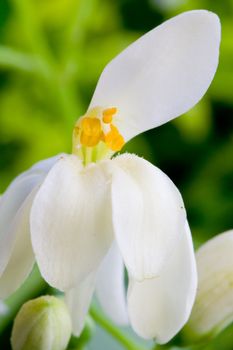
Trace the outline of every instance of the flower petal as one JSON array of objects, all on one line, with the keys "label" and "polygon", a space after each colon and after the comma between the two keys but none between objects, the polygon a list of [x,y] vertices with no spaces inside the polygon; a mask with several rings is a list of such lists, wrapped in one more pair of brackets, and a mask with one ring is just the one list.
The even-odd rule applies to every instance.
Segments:
[{"label": "flower petal", "polygon": [[37,162],[27,170],[23,172],[15,178],[12,182],[10,186],[17,182],[26,176],[33,175],[38,175],[40,174],[45,176],[52,167],[59,159],[59,158],[63,156],[63,154],[58,154],[58,155],[42,160]]},{"label": "flower petal", "polygon": [[24,172],[15,178],[1,197],[0,206],[0,271],[0,275],[1,275],[9,261],[12,251],[14,242],[16,238],[16,229],[17,225],[15,225],[14,221],[17,214],[20,217],[17,213],[25,200],[32,190],[36,187],[42,182],[48,171],[55,163],[59,159],[60,155],[54,157],[40,161]]},{"label": "flower petal", "polygon": [[104,311],[111,320],[120,325],[128,325],[128,319],[126,303],[126,295],[124,273],[124,266],[123,261],[118,248],[115,241],[114,243],[106,256],[103,261],[98,272],[96,290],[97,297]]},{"label": "flower petal", "polygon": [[233,321],[233,253],[233,230],[231,230],[218,235],[210,240],[200,247],[196,253],[197,266],[198,272],[198,290],[196,299],[191,316],[184,330],[187,338],[193,344],[194,342],[207,339],[208,341],[213,336],[220,332]]},{"label": "flower petal", "polygon": [[60,158],[64,156],[65,154],[62,153],[52,157],[39,161],[32,166],[29,170],[31,172],[37,172],[48,173],[48,172]]},{"label": "flower petal", "polygon": [[79,336],[83,329],[85,322],[85,318],[88,312],[89,307],[91,302],[96,282],[97,271],[95,270],[89,274],[85,279],[67,292],[65,294],[65,301],[67,305],[71,315],[72,321],[72,331],[75,336]]},{"label": "flower petal", "polygon": [[170,179],[160,170],[147,161],[134,155],[126,154],[115,158],[112,162],[115,166],[112,177],[112,196],[113,224],[117,242],[123,257],[124,261],[129,272],[135,279],[140,280],[157,276],[160,272],[174,248],[174,243],[180,239],[182,230],[186,219],[186,215],[183,202],[180,193]]},{"label": "flower petal", "polygon": [[17,213],[20,209],[21,205],[33,189],[43,180],[43,176],[39,174],[29,174],[19,178],[13,182],[11,184],[1,198],[0,205],[0,274],[3,272],[9,260],[13,247],[14,241],[16,238],[16,227],[14,221],[19,219],[16,219]]},{"label": "flower petal", "polygon": [[218,17],[213,13],[203,10],[196,10],[181,14],[167,21],[148,33],[131,45],[106,66],[100,78],[91,102],[90,107],[99,106],[116,106],[119,111],[118,119],[113,120],[126,141],[144,131],[160,125],[186,112],[198,102],[207,90],[214,76],[218,62],[220,35],[220,23]]},{"label": "flower petal", "polygon": [[6,266],[4,271],[0,278],[0,298],[6,298],[16,290],[23,282],[27,277],[31,271],[35,260],[34,255],[31,244],[30,231],[29,219],[31,207],[33,201],[38,188],[37,186],[28,196],[18,211],[11,225],[9,235],[13,237],[11,252],[8,263]]},{"label": "flower petal", "polygon": [[155,338],[158,343],[166,343],[179,331],[188,320],[195,297],[197,284],[197,276],[195,259],[190,231],[187,224],[185,231],[184,229],[180,232],[181,238],[174,246],[174,252],[167,261],[166,265],[157,278],[150,279],[139,282],[132,279],[130,281],[128,295],[129,316],[132,326],[137,334],[145,338]]},{"label": "flower petal", "polygon": [[31,231],[33,247],[40,270],[44,278],[53,286],[59,289],[64,290],[70,289],[87,276],[100,262],[108,250],[112,242],[112,229],[111,196],[110,192],[111,178],[104,170],[101,164],[94,164],[84,167],[79,159],[74,156],[63,156],[50,171],[37,194],[32,207],[31,216]]}]

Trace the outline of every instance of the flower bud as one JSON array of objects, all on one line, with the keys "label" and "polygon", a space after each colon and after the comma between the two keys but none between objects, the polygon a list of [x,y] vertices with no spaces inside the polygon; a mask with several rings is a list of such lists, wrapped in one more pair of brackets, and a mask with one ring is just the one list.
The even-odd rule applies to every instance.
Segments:
[{"label": "flower bud", "polygon": [[186,339],[193,342],[206,340],[214,336],[220,332],[233,321],[233,229],[217,236],[210,240],[199,249],[196,254],[198,274],[198,288],[196,300],[190,318],[183,331],[183,333]]},{"label": "flower bud", "polygon": [[63,301],[52,296],[43,296],[36,299],[26,302],[22,307],[16,317],[14,322],[11,341],[13,350],[64,350],[68,344],[71,334],[71,320],[66,306]]}]

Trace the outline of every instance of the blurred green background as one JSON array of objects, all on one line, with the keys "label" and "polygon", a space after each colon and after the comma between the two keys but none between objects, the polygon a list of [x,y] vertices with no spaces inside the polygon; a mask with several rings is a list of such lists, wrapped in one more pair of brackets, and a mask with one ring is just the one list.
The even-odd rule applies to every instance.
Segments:
[{"label": "blurred green background", "polygon": [[[61,152],[70,152],[72,129],[75,121],[87,108],[99,76],[106,63],[134,40],[166,19],[187,10],[202,8],[212,10],[219,15],[222,25],[222,38],[220,62],[216,77],[204,98],[197,106],[184,116],[135,138],[125,148],[151,161],[164,171],[175,183],[180,190],[184,198],[195,244],[197,246],[216,234],[233,227],[233,85],[233,0],[215,1],[209,0],[46,0],[0,0],[0,191],[1,193],[15,176],[37,161]],[[209,345],[208,349],[233,349],[233,329],[229,328]],[[121,349],[109,341],[103,333],[98,333],[89,349]]]}]

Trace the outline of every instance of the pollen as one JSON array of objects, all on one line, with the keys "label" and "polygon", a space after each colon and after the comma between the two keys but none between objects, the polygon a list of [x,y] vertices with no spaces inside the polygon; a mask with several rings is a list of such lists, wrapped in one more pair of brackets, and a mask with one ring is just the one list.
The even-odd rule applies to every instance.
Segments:
[{"label": "pollen", "polygon": [[124,139],[115,126],[111,124],[110,126],[111,130],[105,135],[105,142],[106,144],[111,150],[116,151],[120,151],[122,147],[123,147],[125,143]]},{"label": "pollen", "polygon": [[104,123],[108,124],[112,123],[113,116],[117,113],[117,109],[116,107],[112,107],[112,108],[105,109],[103,112],[103,117],[102,119]]},{"label": "pollen", "polygon": [[100,120],[97,118],[86,117],[82,119],[80,128],[81,132],[80,137],[80,141],[83,146],[92,147],[96,146],[99,142],[99,141],[103,139],[103,133]]},{"label": "pollen", "polygon": [[[76,123],[73,134],[73,147],[74,153],[82,156],[82,152],[86,158],[88,154],[93,151],[93,158],[101,158],[100,154],[110,154],[107,152],[116,152],[120,150],[125,143],[123,136],[120,133],[118,129],[114,124],[114,118],[118,111],[116,107],[105,108],[99,107],[95,107],[91,109]],[[85,150],[86,146],[90,150]]]}]

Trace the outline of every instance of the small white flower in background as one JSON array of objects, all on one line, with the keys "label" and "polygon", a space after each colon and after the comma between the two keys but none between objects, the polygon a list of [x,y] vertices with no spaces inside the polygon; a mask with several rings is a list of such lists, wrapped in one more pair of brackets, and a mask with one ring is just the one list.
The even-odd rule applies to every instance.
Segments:
[{"label": "small white flower in background", "polygon": [[[73,315],[73,330],[76,335],[80,333],[97,280],[97,293],[104,308],[118,323],[125,323],[128,314],[131,325],[138,334],[145,338],[154,338],[161,343],[169,341],[188,320],[195,297],[197,280],[194,253],[182,197],[172,181],[160,170],[145,160],[134,155],[126,154],[110,159],[113,154],[121,149],[125,142],[142,132],[160,125],[186,112],[200,100],[212,81],[218,62],[220,35],[220,23],[216,15],[203,9],[182,14],[168,21],[145,35],[129,47],[107,65],[100,78],[87,113],[77,121],[73,135],[73,153],[39,163],[14,181],[3,196],[0,209],[1,241],[0,267],[3,274],[0,280],[0,297],[4,297],[17,288],[30,272],[35,258],[45,280],[51,285],[66,292],[66,299]],[[123,267],[122,257],[129,274],[129,285],[127,297],[127,313],[125,309]],[[101,264],[105,256],[106,261]]]},{"label": "small white flower in background", "polygon": [[70,338],[72,329],[70,315],[66,305],[63,301],[53,296],[43,296],[36,299],[30,300],[23,305],[19,311],[14,321],[11,340],[12,348],[14,350],[62,350],[66,349]]},{"label": "small white flower in background", "polygon": [[198,274],[198,288],[196,300],[189,321],[184,329],[184,334],[188,340],[192,342],[206,339],[207,340],[219,333],[233,321],[233,235],[233,230],[230,230],[215,237],[200,247],[196,254]]}]

